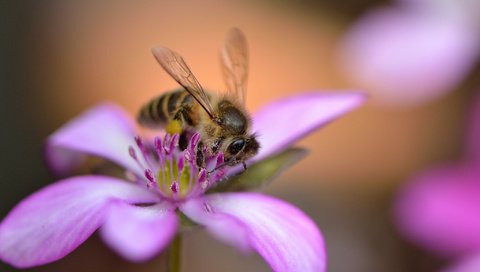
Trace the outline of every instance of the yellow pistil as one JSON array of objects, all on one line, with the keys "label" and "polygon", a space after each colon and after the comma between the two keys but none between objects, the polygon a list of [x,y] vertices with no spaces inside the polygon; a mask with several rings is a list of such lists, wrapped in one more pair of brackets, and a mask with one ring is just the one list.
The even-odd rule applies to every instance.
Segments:
[{"label": "yellow pistil", "polygon": [[[190,180],[190,167],[188,163],[189,162],[185,162],[184,167],[179,180],[177,180],[179,171],[178,165],[177,161],[173,159],[171,165],[168,160],[164,166],[163,171],[161,170],[159,171],[157,176],[158,184],[158,188],[163,191],[165,190],[161,184],[167,185],[167,192],[163,192],[169,196],[173,196],[174,192],[169,188],[173,182],[177,182],[178,186],[177,197],[182,198],[186,196],[190,191],[194,185],[195,181],[194,179],[191,184],[189,184]],[[171,169],[172,165],[174,167]]]}]

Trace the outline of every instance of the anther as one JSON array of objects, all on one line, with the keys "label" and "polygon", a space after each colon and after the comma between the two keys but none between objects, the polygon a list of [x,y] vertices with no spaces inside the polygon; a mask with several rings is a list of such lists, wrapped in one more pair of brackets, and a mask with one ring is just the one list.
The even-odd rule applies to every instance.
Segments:
[{"label": "anther", "polygon": [[207,173],[205,169],[203,168],[202,168],[199,173],[198,178],[198,182],[203,190],[206,190],[208,187]]},{"label": "anther", "polygon": [[215,168],[216,168],[223,164],[224,162],[224,156],[222,152],[219,152],[216,159],[216,163]]},{"label": "anther", "polygon": [[171,135],[167,133],[164,138],[164,142],[163,143],[162,148],[164,152],[164,154],[168,154],[169,152],[169,144],[171,139]]},{"label": "anther", "polygon": [[184,167],[184,157],[180,156],[178,160],[177,167],[178,165],[178,178],[179,180]]},{"label": "anther", "polygon": [[154,146],[158,152],[158,150],[161,150],[162,146],[162,141],[160,137],[156,136],[154,139]]},{"label": "anther", "polygon": [[151,182],[153,183],[155,182],[155,178],[152,171],[149,169],[145,169],[145,173],[144,173],[146,178]]},{"label": "anther", "polygon": [[156,182],[154,175],[153,177],[153,173],[150,169],[146,168],[144,174],[145,176],[148,180],[147,184],[147,188],[152,188]]},{"label": "anther", "polygon": [[[128,147],[129,156],[134,159],[144,174],[137,177],[132,176],[131,180],[141,183],[149,189],[155,188],[163,197],[171,198],[175,201],[191,196],[195,196],[204,192],[211,184],[216,182],[225,176],[225,171],[218,171],[218,167],[227,165],[224,161],[224,155],[220,152],[216,154],[210,154],[205,146],[201,144],[201,139],[200,134],[194,133],[190,139],[186,150],[180,150],[178,147],[180,135],[176,134],[172,135],[168,134],[161,138],[156,136],[153,141],[153,145],[148,145],[138,135],[134,139],[136,143]],[[202,167],[196,160],[199,155],[205,155],[205,163],[208,167]],[[211,211],[211,207],[206,209]]]},{"label": "anther", "polygon": [[176,194],[177,193],[179,188],[178,187],[178,182],[174,181],[174,183],[173,181],[170,187],[171,191]]},{"label": "anther", "polygon": [[136,136],[134,137],[136,144],[140,150],[143,150],[143,143],[140,137],[138,136]]},{"label": "anther", "polygon": [[199,173],[198,178],[198,182],[201,183],[205,181],[206,179],[207,173],[205,169],[203,168],[202,168]]},{"label": "anther", "polygon": [[179,136],[178,134],[174,134],[171,139],[171,141],[169,147],[169,148],[172,152],[177,145],[178,147]]},{"label": "anther", "polygon": [[187,149],[184,152],[184,158],[190,163],[192,163],[194,159],[194,157],[193,157],[191,152]]},{"label": "anther", "polygon": [[200,134],[198,133],[196,133],[191,137],[188,149],[192,152],[194,153],[197,145],[198,144],[200,139]]},{"label": "anther", "polygon": [[135,151],[133,147],[131,146],[129,146],[128,151],[130,156],[135,160],[137,160],[136,152]]}]

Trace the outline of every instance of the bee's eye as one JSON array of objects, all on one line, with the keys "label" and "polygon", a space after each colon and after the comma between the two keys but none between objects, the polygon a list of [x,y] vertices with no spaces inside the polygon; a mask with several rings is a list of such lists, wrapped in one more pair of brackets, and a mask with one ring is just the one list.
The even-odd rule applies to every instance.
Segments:
[{"label": "bee's eye", "polygon": [[228,148],[228,152],[233,155],[238,154],[243,148],[245,144],[245,140],[243,139],[237,139],[230,144]]}]

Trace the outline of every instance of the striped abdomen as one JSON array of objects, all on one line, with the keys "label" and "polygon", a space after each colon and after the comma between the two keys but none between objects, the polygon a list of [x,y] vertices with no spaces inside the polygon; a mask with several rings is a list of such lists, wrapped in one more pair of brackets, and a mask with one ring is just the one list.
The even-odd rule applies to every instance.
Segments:
[{"label": "striped abdomen", "polygon": [[[192,126],[196,126],[196,118],[193,118],[192,114],[192,110],[195,104],[193,97],[186,91],[182,89],[172,91],[161,95],[151,100],[141,108],[138,117],[138,122],[142,125],[150,127],[155,127],[164,126],[177,115],[186,125]],[[178,116],[179,110],[180,110],[184,111]]]}]

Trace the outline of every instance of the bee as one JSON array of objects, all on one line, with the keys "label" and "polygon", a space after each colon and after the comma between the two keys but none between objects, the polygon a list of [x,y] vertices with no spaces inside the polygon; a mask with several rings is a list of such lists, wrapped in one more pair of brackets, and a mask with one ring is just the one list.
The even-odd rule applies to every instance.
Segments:
[{"label": "bee", "polygon": [[[260,147],[255,134],[250,132],[251,124],[251,119],[245,108],[246,87],[248,72],[248,52],[246,38],[241,30],[234,28],[227,33],[224,46],[220,51],[221,64],[223,75],[228,91],[222,96],[204,91],[202,87],[182,57],[177,53],[165,47],[156,47],[152,49],[153,54],[158,62],[167,73],[183,87],[183,89],[175,90],[161,95],[151,100],[141,108],[138,118],[140,124],[151,128],[165,126],[168,133],[181,133],[180,147],[184,149],[188,132],[197,131],[201,137],[200,144],[205,147],[210,154],[217,154],[221,151],[224,156],[224,165],[234,165],[241,162],[246,170],[245,161],[256,154]],[[200,162],[197,155],[197,164],[203,164],[203,154],[196,153],[201,156]]]}]

